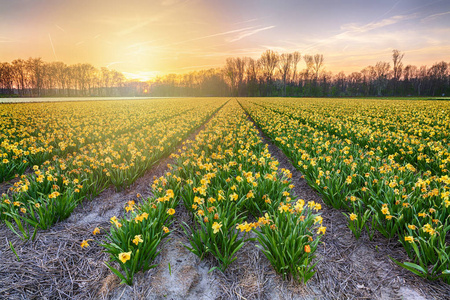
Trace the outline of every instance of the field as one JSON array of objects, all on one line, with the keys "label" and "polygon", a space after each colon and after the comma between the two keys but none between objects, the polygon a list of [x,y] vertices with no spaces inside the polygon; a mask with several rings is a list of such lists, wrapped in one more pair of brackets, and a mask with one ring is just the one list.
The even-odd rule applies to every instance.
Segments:
[{"label": "field", "polygon": [[0,229],[1,235],[0,298],[11,299],[300,299],[374,298],[379,299],[446,299],[450,294],[450,101],[289,98],[174,98],[164,99],[0,104]]}]

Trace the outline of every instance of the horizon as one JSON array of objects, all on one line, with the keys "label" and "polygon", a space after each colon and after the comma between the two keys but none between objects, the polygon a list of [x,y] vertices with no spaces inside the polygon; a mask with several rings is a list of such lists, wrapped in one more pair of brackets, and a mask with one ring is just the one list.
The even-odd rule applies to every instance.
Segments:
[{"label": "horizon", "polygon": [[401,1],[385,1],[327,0],[308,2],[291,0],[279,2],[264,1],[228,2],[196,0],[131,1],[132,4],[112,3],[102,0],[93,2],[84,0],[75,2],[18,0],[14,1],[0,0],[1,11],[0,16],[0,61],[11,61],[18,58],[39,57],[48,62],[59,61],[69,64],[86,62],[98,68],[105,67],[117,70],[130,79],[145,81],[153,79],[158,75],[179,74],[200,70],[223,67],[227,57],[246,57],[259,58],[264,51],[269,49],[282,53],[298,51],[303,55],[299,65],[300,70],[304,68],[303,54],[324,54],[325,71],[350,73],[360,71],[365,67],[380,61],[391,62],[392,50],[397,49],[404,53],[404,64],[431,66],[434,62],[449,61],[450,45],[450,2],[409,0]]}]

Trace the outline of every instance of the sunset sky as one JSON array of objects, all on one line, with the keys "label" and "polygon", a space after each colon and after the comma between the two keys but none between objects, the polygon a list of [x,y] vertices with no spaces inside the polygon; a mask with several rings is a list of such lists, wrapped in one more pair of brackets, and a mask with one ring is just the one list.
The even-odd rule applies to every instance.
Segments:
[{"label": "sunset sky", "polygon": [[[0,62],[11,61],[17,58],[40,57],[45,61],[62,61],[68,64],[89,62],[97,68],[105,66],[123,72],[127,77],[144,80],[159,74],[178,73],[223,66],[227,57],[250,57],[257,58],[267,49],[285,52],[299,51],[303,54],[324,54],[326,70],[334,72],[343,71],[347,73],[360,70],[367,65],[373,65],[378,61],[391,61],[392,50],[397,49],[405,53],[404,64],[429,65],[442,60],[450,62],[450,1],[412,0],[395,1],[377,0],[292,0],[286,1],[220,0],[153,0],[142,1],[86,0],[0,0]],[[302,60],[298,68],[305,68]]]}]

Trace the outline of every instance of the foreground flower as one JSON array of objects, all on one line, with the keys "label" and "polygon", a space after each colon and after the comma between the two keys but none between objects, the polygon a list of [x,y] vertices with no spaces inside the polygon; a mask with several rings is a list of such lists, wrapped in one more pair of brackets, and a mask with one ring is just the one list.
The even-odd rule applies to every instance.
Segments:
[{"label": "foreground flower", "polygon": [[116,216],[113,216],[110,220],[110,221],[113,225],[114,223],[117,228],[123,227],[122,226],[122,225],[118,220]]},{"label": "foreground flower", "polygon": [[82,247],[80,248],[89,247],[88,240],[83,240],[80,246]]},{"label": "foreground flower", "polygon": [[410,242],[408,243],[413,243],[414,241],[414,240],[413,236],[405,236],[404,240]]},{"label": "foreground flower", "polygon": [[222,226],[222,224],[220,223],[214,222],[212,226],[213,230],[214,229],[213,233],[214,231],[214,235],[215,234],[219,231]]},{"label": "foreground flower", "polygon": [[132,242],[136,245],[137,245],[141,242],[143,242],[141,235],[135,235],[135,236]]},{"label": "foreground flower", "polygon": [[101,232],[100,231],[100,230],[97,226],[93,231],[93,235],[95,235]]},{"label": "foreground flower", "polygon": [[310,245],[306,245],[304,246],[304,250],[306,253],[310,253],[311,251]]},{"label": "foreground flower", "polygon": [[167,212],[170,216],[171,215],[175,214],[175,210],[172,208],[171,208],[167,210]]},{"label": "foreground flower", "polygon": [[353,221],[357,220],[357,215],[353,213],[351,213],[350,216],[350,220]]},{"label": "foreground flower", "polygon": [[327,227],[322,226],[318,228],[317,234],[321,234],[319,233],[325,234],[326,228]]},{"label": "foreground flower", "polygon": [[130,252],[126,252],[120,253],[118,257],[121,262],[124,263],[129,260],[130,260],[131,256],[131,252],[132,254],[131,250]]}]

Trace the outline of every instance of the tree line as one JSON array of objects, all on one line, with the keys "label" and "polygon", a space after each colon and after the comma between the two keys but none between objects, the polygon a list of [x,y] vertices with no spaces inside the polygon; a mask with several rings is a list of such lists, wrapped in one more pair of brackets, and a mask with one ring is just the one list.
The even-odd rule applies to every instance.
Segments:
[{"label": "tree line", "polygon": [[[323,54],[308,55],[302,55],[298,52],[280,54],[272,50],[266,50],[258,60],[250,57],[238,58],[227,58],[223,68],[212,69],[205,71],[197,71],[186,74],[171,74],[160,77],[150,83],[151,95],[158,96],[264,96],[321,97],[384,96],[440,96],[450,94],[450,63],[438,62],[429,67],[425,66],[403,65],[404,53],[393,49],[391,62],[380,61],[364,68],[359,72],[353,72],[347,76],[343,71],[336,74],[325,70]],[[302,61],[305,67],[301,70],[298,64]]]},{"label": "tree line", "polygon": [[0,63],[0,94],[9,96],[14,95],[21,97],[41,97],[102,96],[134,96],[137,94],[143,94],[148,88],[148,84],[132,81],[127,81],[124,75],[120,72],[103,67],[98,69],[88,63],[68,65],[62,62],[45,62],[40,58],[30,58],[28,60],[20,59],[13,60],[11,63],[5,62]]},{"label": "tree line", "polygon": [[[180,74],[170,74],[158,77],[148,82],[127,80],[122,73],[103,67],[98,69],[89,64],[81,64],[67,65],[62,62],[44,62],[41,58],[17,59],[11,62],[0,63],[0,94],[6,95],[31,96],[162,96],[170,97],[177,96],[253,96],[330,97],[405,96],[441,96],[450,94],[450,63],[443,61],[434,63],[431,67],[424,66],[404,65],[403,60],[404,54],[397,50],[392,50],[392,61],[388,62],[380,61],[361,70],[347,75],[343,71],[336,74],[325,70],[323,54],[303,55],[299,52],[281,53],[268,49],[257,59],[247,57],[227,58],[223,67]],[[299,68],[301,62],[304,68]]]}]

